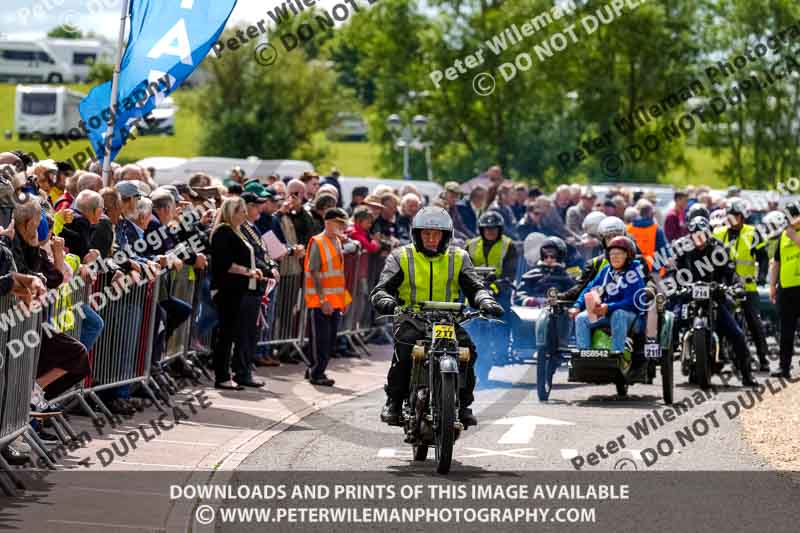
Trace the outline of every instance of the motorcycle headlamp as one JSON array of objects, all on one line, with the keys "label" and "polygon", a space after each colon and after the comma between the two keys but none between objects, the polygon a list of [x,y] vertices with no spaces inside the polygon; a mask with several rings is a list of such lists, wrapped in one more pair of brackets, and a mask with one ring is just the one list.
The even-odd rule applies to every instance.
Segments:
[{"label": "motorcycle headlamp", "polygon": [[665,309],[666,299],[665,295],[663,294],[657,294],[655,299],[656,301],[656,308],[659,313],[663,313]]},{"label": "motorcycle headlamp", "polygon": [[547,299],[549,304],[554,304],[558,298],[558,291],[556,287],[551,287],[549,288],[548,288],[546,293]]},{"label": "motorcycle headlamp", "polygon": [[469,362],[471,355],[469,348],[465,347],[459,347],[458,358],[460,362],[465,363]]},{"label": "motorcycle headlamp", "polygon": [[415,345],[412,350],[412,361],[421,361],[425,359],[426,351],[424,345]]}]

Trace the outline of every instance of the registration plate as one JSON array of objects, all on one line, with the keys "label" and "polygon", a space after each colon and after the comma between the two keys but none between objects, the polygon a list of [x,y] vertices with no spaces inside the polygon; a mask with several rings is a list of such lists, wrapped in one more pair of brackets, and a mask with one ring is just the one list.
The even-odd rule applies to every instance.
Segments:
[{"label": "registration plate", "polygon": [[644,345],[644,354],[646,359],[660,359],[661,355],[661,348],[660,344],[656,343],[649,343]]},{"label": "registration plate", "polygon": [[434,339],[448,339],[455,340],[455,330],[454,326],[450,325],[434,325]]},{"label": "registration plate", "polygon": [[700,300],[708,300],[710,296],[709,286],[705,285],[695,285],[692,289],[692,295],[693,299]]},{"label": "registration plate", "polygon": [[608,351],[604,350],[580,350],[580,358],[604,358],[608,357]]}]

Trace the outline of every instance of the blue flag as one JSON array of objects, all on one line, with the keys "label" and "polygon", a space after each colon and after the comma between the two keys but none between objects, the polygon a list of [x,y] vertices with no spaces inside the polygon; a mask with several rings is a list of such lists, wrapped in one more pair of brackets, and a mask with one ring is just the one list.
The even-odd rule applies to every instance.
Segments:
[{"label": "blue flag", "polygon": [[[101,162],[105,158],[105,146],[110,143],[112,161],[120,151],[134,126],[145,121],[147,116],[161,101],[181,84],[205,58],[222,31],[235,5],[237,0],[131,0],[129,13],[130,29],[128,41],[120,66],[117,106],[110,108],[112,85],[111,81],[93,88],[79,106],[85,129],[94,150]],[[108,123],[112,115],[116,117],[112,139],[106,139]]]}]

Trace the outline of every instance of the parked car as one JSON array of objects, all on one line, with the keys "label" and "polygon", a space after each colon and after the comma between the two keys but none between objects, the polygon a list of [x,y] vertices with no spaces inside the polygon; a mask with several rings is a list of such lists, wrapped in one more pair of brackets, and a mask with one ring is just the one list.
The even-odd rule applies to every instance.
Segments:
[{"label": "parked car", "polygon": [[356,140],[366,140],[368,129],[367,125],[363,118],[359,113],[349,112],[341,112],[336,114],[333,123],[328,130],[327,135],[330,139],[351,141]]}]

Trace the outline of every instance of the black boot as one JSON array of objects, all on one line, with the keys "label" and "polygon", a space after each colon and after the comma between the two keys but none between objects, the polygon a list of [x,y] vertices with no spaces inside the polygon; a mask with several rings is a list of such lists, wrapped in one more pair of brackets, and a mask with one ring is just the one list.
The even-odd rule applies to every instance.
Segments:
[{"label": "black boot", "polygon": [[391,398],[388,398],[385,405],[382,410],[380,417],[381,421],[389,425],[396,426],[402,425],[400,422],[401,404]]},{"label": "black boot", "polygon": [[479,423],[476,418],[473,414],[471,409],[466,407],[459,408],[459,419],[462,424],[466,429],[471,426],[475,426]]}]

